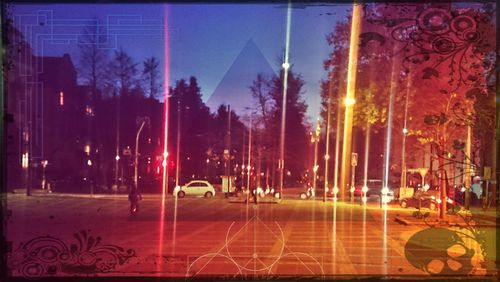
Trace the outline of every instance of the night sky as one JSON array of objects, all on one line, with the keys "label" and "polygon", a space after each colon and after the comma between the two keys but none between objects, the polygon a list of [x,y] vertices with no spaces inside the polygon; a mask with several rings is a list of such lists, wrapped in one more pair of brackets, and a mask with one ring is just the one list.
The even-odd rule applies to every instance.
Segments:
[{"label": "night sky", "polygon": [[[166,4],[170,38],[170,50],[171,84],[181,78],[188,78],[192,75],[196,76],[200,85],[204,101],[208,100],[238,55],[251,38],[277,74],[285,47],[286,5],[248,4],[236,4]],[[155,55],[160,62],[163,70],[163,54],[164,40],[163,35],[164,5],[160,4],[61,4],[13,5],[12,13],[17,27],[24,33],[37,56],[59,56],[69,52],[76,66],[78,62],[78,36],[86,25],[96,20],[107,30],[109,43],[105,46],[111,50],[123,49],[139,64],[138,68],[142,70],[142,60]],[[328,56],[330,49],[325,40],[326,34],[332,31],[337,21],[345,19],[351,6],[347,4],[333,4],[328,6],[295,6],[292,12],[290,59],[294,71],[300,73],[305,81],[304,97],[308,106],[307,114],[309,121],[314,121],[320,111],[320,80],[326,76],[322,63]],[[249,83],[241,88],[248,89]]]}]

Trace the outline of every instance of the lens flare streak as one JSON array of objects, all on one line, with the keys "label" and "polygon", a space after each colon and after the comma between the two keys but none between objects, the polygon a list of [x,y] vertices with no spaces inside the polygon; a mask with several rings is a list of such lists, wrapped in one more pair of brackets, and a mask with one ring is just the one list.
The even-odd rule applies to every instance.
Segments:
[{"label": "lens flare streak", "polygon": [[[158,256],[162,258],[163,252],[164,226],[165,219],[166,201],[168,181],[168,153],[167,149],[168,143],[168,129],[169,103],[168,90],[170,83],[169,79],[170,79],[169,45],[168,26],[168,7],[164,5],[164,65],[163,69],[164,75],[164,132],[163,162],[162,197],[160,211],[160,216],[158,238]],[[157,266],[157,273],[161,274],[162,270],[162,265],[160,262]]]}]

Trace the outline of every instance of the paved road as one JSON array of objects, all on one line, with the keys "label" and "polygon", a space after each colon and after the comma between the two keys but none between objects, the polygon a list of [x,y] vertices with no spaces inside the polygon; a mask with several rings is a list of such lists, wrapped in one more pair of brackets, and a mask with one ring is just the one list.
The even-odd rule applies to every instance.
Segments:
[{"label": "paved road", "polygon": [[[249,275],[253,277],[270,276],[332,277],[338,275],[348,277],[379,276],[404,277],[413,275],[427,277],[429,271],[440,272],[442,265],[425,268],[417,267],[405,257],[405,245],[412,235],[429,227],[420,225],[405,225],[395,220],[396,216],[410,217],[412,211],[395,208],[380,209],[375,199],[365,205],[292,199],[276,204],[270,199],[258,205],[240,203],[240,199],[231,200],[220,197],[175,199],[170,196],[165,200],[163,208],[161,198],[156,195],[145,195],[140,203],[140,212],[134,216],[128,216],[129,205],[126,196],[108,197],[75,197],[60,195],[36,195],[29,197],[17,194],[9,194],[7,198],[6,237],[12,244],[12,252],[9,258],[9,264],[14,276],[80,275],[84,274],[101,275],[202,277],[208,275],[236,277]],[[420,258],[431,257],[435,259],[436,253],[426,253]],[[475,267],[476,274],[486,273],[484,268]],[[496,228],[488,228],[490,236],[496,236]],[[459,270],[455,274],[464,276]]]}]

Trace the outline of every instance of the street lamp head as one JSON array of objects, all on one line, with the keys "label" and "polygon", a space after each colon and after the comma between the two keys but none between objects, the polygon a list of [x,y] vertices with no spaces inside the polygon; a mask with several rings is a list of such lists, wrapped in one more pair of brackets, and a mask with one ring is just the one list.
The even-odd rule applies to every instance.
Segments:
[{"label": "street lamp head", "polygon": [[366,185],[362,187],[362,192],[366,194],[368,192],[368,188]]},{"label": "street lamp head", "polygon": [[333,190],[334,195],[337,195],[339,192],[339,188],[338,187],[334,187]]},{"label": "street lamp head", "polygon": [[116,155],[115,158],[116,161],[119,161],[120,160],[120,156],[118,155]]},{"label": "street lamp head", "polygon": [[283,69],[287,70],[288,68],[289,70],[290,64],[288,62],[284,62],[282,65]]},{"label": "street lamp head", "polygon": [[353,106],[355,103],[356,102],[354,98],[345,98],[344,100],[344,104],[346,107]]},{"label": "street lamp head", "polygon": [[408,133],[408,129],[407,128],[403,128],[403,134],[407,135],[406,134]]}]

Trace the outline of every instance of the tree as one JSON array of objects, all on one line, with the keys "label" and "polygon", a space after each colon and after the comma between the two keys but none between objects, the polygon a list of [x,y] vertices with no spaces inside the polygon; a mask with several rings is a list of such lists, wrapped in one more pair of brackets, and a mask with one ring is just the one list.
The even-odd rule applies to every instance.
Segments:
[{"label": "tree", "polygon": [[[272,103],[272,99],[270,95],[270,79],[267,78],[260,72],[250,87],[251,94],[255,103],[256,113],[253,117],[255,126],[256,140],[257,163],[256,170],[258,176],[256,185],[262,187],[261,182],[260,173],[265,168],[266,184],[270,186],[274,186],[274,178],[270,174],[274,174],[273,166],[277,157],[277,147],[275,141],[276,136],[267,132],[270,126],[270,118],[274,110]],[[264,168],[261,166],[264,161]]]},{"label": "tree", "polygon": [[149,91],[149,98],[156,98],[159,93],[160,88],[160,84],[158,80],[159,71],[158,66],[159,68],[159,63],[157,59],[153,56],[153,57],[146,59],[143,63],[143,70],[144,82]]},{"label": "tree", "polygon": [[[231,146],[230,154],[231,164],[231,168],[237,164],[241,163],[241,150],[243,142],[243,136],[246,129],[244,124],[240,120],[240,118],[232,109],[230,118],[231,120],[231,140],[227,140],[226,135],[228,128],[228,110],[227,106],[222,104],[213,115],[211,126],[210,142],[212,150],[211,159],[214,163],[224,160],[224,151],[230,141]],[[217,172],[220,176],[226,173],[220,166]],[[234,171],[230,173],[234,176]]]},{"label": "tree", "polygon": [[[387,113],[388,101],[388,95],[387,91],[390,87],[390,80],[387,74],[391,72],[391,55],[392,49],[388,49],[383,38],[361,35],[360,46],[357,68],[356,91],[356,101],[354,105],[353,126],[353,144],[352,151],[359,153],[367,149],[373,155],[381,155],[377,152],[382,151],[382,146],[368,148],[368,143],[371,135],[386,127],[385,121]],[[321,116],[326,127],[328,115],[328,104],[332,103],[330,117],[330,134],[341,130],[344,105],[343,100],[346,92],[347,80],[347,67],[349,59],[350,19],[345,20],[337,23],[333,31],[326,36],[327,43],[331,46],[332,51],[324,62],[324,67],[328,74],[328,79],[323,81],[321,85],[321,95],[322,101]],[[371,170],[370,175],[381,175],[382,166],[379,158],[371,158],[368,162],[374,164],[367,167]],[[358,138],[363,132],[365,136],[365,144],[362,149],[356,148]],[[367,30],[366,23],[362,23],[363,29]],[[356,167],[359,170],[365,166],[360,165]],[[366,153],[364,162],[368,161]],[[377,144],[382,142],[371,142]],[[339,140],[342,135],[338,135]]]},{"label": "tree", "polygon": [[[80,51],[79,66],[79,74],[90,87],[91,94],[89,98],[88,96],[90,109],[93,113],[88,117],[90,123],[88,135],[90,146],[93,152],[102,152],[103,147],[102,140],[102,127],[97,126],[98,120],[102,119],[101,87],[103,86],[105,74],[105,67],[108,62],[108,53],[107,49],[101,47],[106,39],[104,34],[100,33],[96,19],[96,24],[86,26],[82,32],[81,41],[77,42]],[[103,154],[101,153],[92,153],[92,157],[94,164],[92,168],[100,172]],[[102,174],[92,180],[98,185],[101,181]],[[96,172],[91,172],[91,175],[96,175]]]},{"label": "tree", "polygon": [[[422,144],[430,144],[433,158],[438,162],[437,168],[431,169],[431,173],[438,177],[442,197],[446,196],[445,190],[450,174],[454,174],[456,161],[451,159],[453,148],[459,148],[458,144],[465,139],[467,126],[474,126],[476,133],[480,123],[461,122],[457,112],[466,111],[466,118],[461,119],[471,121],[488,120],[487,116],[495,115],[489,106],[489,114],[483,115],[480,111],[476,111],[478,104],[489,99],[481,99],[493,93],[491,80],[494,67],[495,40],[491,6],[487,5],[479,9],[455,9],[450,4],[432,5],[421,4],[412,6],[378,5],[369,6],[366,10],[373,25],[383,26],[391,36],[383,37],[402,46],[402,71],[412,75],[413,84],[418,90],[409,109],[412,118],[410,133],[418,137]],[[380,34],[372,33],[370,37],[380,36]],[[482,124],[492,124],[490,121]],[[488,130],[478,129],[483,132]]]},{"label": "tree", "polygon": [[[183,181],[193,177],[200,177],[204,175],[207,170],[206,160],[209,153],[211,153],[210,135],[212,134],[210,128],[212,117],[208,108],[201,99],[201,90],[198,85],[195,77],[190,77],[188,84],[183,78],[176,82],[172,91],[170,116],[172,121],[177,121],[177,102],[180,106],[180,121],[181,125],[180,143],[182,155],[178,163],[181,164]],[[175,140],[175,134],[170,134],[172,140],[169,144],[177,144]],[[176,133],[177,127],[176,122],[173,122],[171,127]]]},{"label": "tree", "polygon": [[133,62],[132,58],[122,49],[115,51],[114,58],[110,63],[108,67],[108,82],[111,86],[119,89],[121,95],[125,95],[129,93],[132,87],[136,82],[137,68],[137,64]]},{"label": "tree", "polygon": [[79,66],[79,75],[91,86],[92,92],[92,102],[98,101],[100,93],[99,88],[102,87],[105,71],[105,67],[108,62],[108,50],[102,47],[105,42],[106,38],[104,38],[105,34],[101,34],[97,24],[86,26],[82,32],[81,41],[78,42],[78,46],[80,51]]},{"label": "tree", "polygon": [[[288,75],[288,85],[286,107],[285,134],[285,169],[289,170],[293,180],[299,180],[301,174],[306,168],[304,161],[306,157],[308,144],[308,139],[307,128],[305,124],[305,114],[307,106],[302,98],[302,89],[304,82],[301,77],[290,69]],[[273,77],[269,84],[269,96],[272,100],[272,104],[271,121],[268,128],[267,134],[274,137],[273,143],[276,149],[279,142],[279,136],[281,120],[283,87],[283,71],[281,71],[279,76]]]}]

